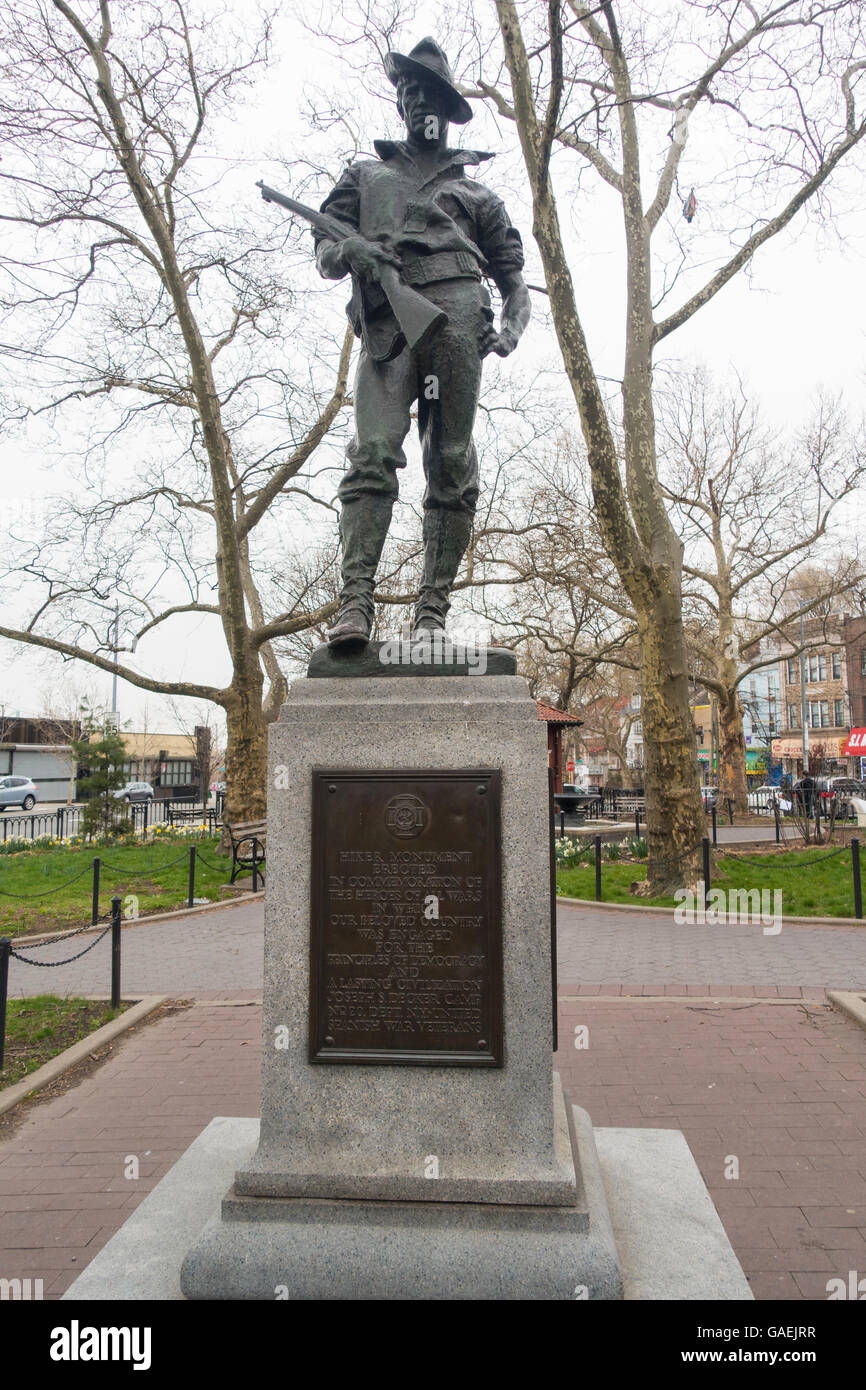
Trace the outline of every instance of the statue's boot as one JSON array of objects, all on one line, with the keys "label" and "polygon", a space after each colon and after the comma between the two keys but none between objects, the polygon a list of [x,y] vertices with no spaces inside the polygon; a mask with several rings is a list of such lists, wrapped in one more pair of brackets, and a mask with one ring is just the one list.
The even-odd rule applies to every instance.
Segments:
[{"label": "statue's boot", "polygon": [[393,502],[392,498],[374,494],[365,494],[342,504],[340,524],[343,587],[336,621],[328,636],[328,644],[333,647],[363,646],[369,641],[374,614],[373,596],[376,572],[390,524]]},{"label": "statue's boot", "polygon": [[445,631],[445,622],[450,606],[450,592],[471,537],[473,518],[470,513],[439,508],[429,508],[425,510],[423,523],[424,561],[422,580],[412,626],[413,631]]}]

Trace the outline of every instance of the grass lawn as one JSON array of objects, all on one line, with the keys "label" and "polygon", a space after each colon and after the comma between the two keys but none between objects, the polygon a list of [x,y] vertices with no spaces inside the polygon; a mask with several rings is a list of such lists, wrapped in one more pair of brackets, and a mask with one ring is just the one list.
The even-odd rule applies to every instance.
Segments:
[{"label": "grass lawn", "polygon": [[[827,848],[806,847],[803,851],[764,855],[744,854],[748,864],[719,852],[713,859],[712,885],[724,889],[778,889],[782,891],[782,913],[791,916],[854,916],[852,863],[849,851],[822,862],[808,864],[828,854]],[[631,882],[646,880],[646,864],[610,862],[604,859],[602,867],[602,900],[606,902],[636,903],[647,905],[675,906],[673,897],[636,897],[629,892]],[[557,870],[557,887],[559,895],[595,900],[595,871],[593,860],[589,865]]]},{"label": "grass lawn", "polygon": [[184,837],[170,838],[166,834],[144,844],[129,841],[106,847],[70,846],[25,849],[0,856],[0,934],[12,936],[83,925],[90,920],[92,896],[92,862],[97,854],[101,860],[99,903],[100,918],[110,914],[112,896],[124,897],[124,914],[133,907],[127,895],[138,897],[138,915],[185,906],[187,900],[190,846],[195,843],[208,863],[196,860],[195,897],[219,900],[219,887],[230,879],[231,859],[216,856],[217,836],[194,841]]},{"label": "grass lawn", "polygon": [[4,1066],[0,1076],[0,1090],[16,1083],[65,1049],[124,1012],[128,1005],[123,1003],[114,1011],[106,1001],[92,1001],[80,998],[60,998],[45,994],[23,999],[8,1000],[7,1007],[5,1056]]}]

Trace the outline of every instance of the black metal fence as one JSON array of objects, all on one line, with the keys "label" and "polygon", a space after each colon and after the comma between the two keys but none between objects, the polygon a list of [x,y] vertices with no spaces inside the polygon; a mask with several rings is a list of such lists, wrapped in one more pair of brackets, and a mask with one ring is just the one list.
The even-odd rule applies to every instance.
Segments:
[{"label": "black metal fence", "polygon": [[[59,807],[52,811],[0,815],[0,844],[12,839],[33,840],[43,838],[62,840],[79,834],[84,807],[79,805]],[[166,798],[166,799],[130,803],[126,808],[135,830],[142,831],[158,825],[188,823],[194,823],[199,815],[211,834],[216,832],[221,822],[222,800],[218,798],[216,806],[207,807],[186,798]]]}]

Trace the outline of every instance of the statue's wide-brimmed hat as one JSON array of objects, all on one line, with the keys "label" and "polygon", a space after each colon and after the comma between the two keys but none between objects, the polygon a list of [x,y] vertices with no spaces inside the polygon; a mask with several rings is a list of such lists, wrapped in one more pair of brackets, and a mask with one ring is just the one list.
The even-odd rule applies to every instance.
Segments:
[{"label": "statue's wide-brimmed hat", "polygon": [[406,55],[391,51],[386,54],[384,64],[386,74],[395,87],[401,78],[410,77],[434,81],[437,88],[448,100],[447,114],[449,122],[465,125],[473,116],[472,108],[455,87],[449,63],[443,51],[431,36],[423,39]]}]

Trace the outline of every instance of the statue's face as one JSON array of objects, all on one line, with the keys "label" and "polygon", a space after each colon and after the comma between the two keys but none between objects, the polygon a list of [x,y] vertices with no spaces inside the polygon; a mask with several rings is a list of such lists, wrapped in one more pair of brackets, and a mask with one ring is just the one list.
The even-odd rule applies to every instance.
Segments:
[{"label": "statue's face", "polygon": [[398,86],[398,107],[410,136],[419,144],[425,141],[435,144],[447,128],[447,100],[434,81],[427,82],[423,78],[407,77],[401,79]]}]

